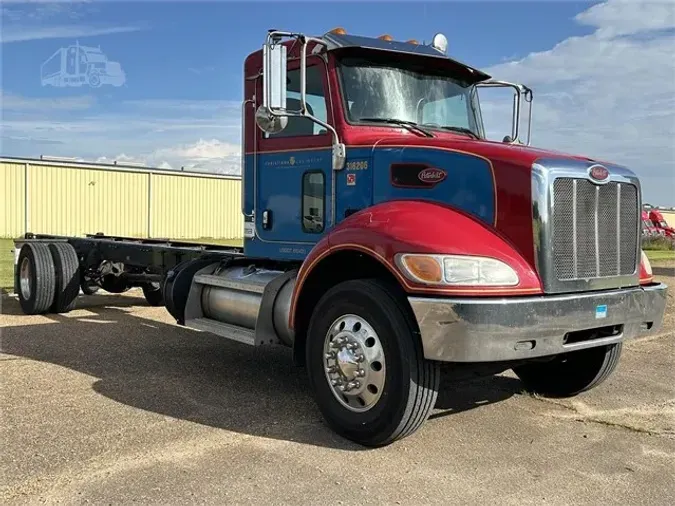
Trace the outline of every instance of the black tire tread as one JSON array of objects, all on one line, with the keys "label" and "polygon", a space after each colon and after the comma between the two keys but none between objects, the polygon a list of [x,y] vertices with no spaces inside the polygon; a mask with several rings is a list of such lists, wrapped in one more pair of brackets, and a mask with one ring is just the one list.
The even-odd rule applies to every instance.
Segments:
[{"label": "black tire tread", "polygon": [[55,294],[53,303],[51,307],[51,312],[56,313],[67,313],[73,309],[80,289],[80,283],[81,279],[78,256],[73,246],[68,243],[50,243],[49,248],[53,259],[55,270]]},{"label": "black tire tread", "polygon": [[[600,363],[591,363],[591,367],[598,369],[586,382],[582,381],[573,375],[574,371],[570,371],[572,375],[555,375],[555,369],[552,368],[550,363],[541,363],[525,364],[513,369],[516,374],[529,390],[547,397],[572,397],[597,387],[609,378],[618,365],[622,351],[622,342],[602,347],[604,354]],[[589,353],[599,353],[597,347],[570,353],[578,354]],[[582,373],[581,365],[576,368],[577,373]],[[554,361],[553,368],[556,365]]]},{"label": "black tire tread", "polygon": [[[410,362],[411,389],[403,415],[397,426],[390,434],[373,436],[369,441],[358,441],[365,446],[378,447],[387,445],[411,435],[419,429],[428,418],[436,403],[440,380],[440,368],[438,363],[425,359],[418,335],[417,325],[410,309],[403,302],[394,287],[376,278],[369,278],[346,281],[330,289],[322,298],[331,296],[341,289],[358,290],[381,304],[388,305],[404,319],[411,339],[411,347],[413,351]],[[315,311],[310,320],[310,330],[314,325],[314,321],[321,316]]]},{"label": "black tire tread", "polygon": [[35,283],[32,289],[31,299],[27,300],[23,299],[19,289],[19,296],[20,304],[24,313],[29,315],[44,314],[48,312],[53,302],[55,294],[55,269],[53,260],[51,254],[47,245],[42,243],[26,243],[20,252],[19,267],[25,256],[29,256],[35,275]]}]

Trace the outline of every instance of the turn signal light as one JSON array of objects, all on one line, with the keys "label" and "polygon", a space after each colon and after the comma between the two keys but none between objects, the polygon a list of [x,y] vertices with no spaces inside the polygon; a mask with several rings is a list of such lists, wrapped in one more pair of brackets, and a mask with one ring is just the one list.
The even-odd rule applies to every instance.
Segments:
[{"label": "turn signal light", "polygon": [[418,255],[414,256],[406,256],[402,259],[409,273],[420,281],[427,283],[440,283],[443,279],[443,274],[441,265],[436,259],[430,256]]},{"label": "turn signal light", "polygon": [[346,31],[345,29],[341,27],[336,27],[338,28],[331,29],[329,33],[340,35],[346,35]]},{"label": "turn signal light", "polygon": [[392,41],[393,39],[391,35],[387,34],[382,34],[384,35],[381,35],[377,38],[379,39],[387,41]]}]

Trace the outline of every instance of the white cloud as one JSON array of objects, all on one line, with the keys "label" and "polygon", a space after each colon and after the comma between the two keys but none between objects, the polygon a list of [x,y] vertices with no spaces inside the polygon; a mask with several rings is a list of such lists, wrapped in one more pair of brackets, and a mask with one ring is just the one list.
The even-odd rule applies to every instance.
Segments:
[{"label": "white cloud", "polygon": [[1,42],[6,43],[36,40],[62,38],[80,38],[113,34],[134,32],[145,29],[141,26],[103,26],[99,27],[95,26],[79,25],[57,25],[43,27],[37,26],[33,27],[15,26],[3,27]]},{"label": "white cloud", "polygon": [[48,98],[26,97],[10,93],[6,93],[0,90],[0,106],[3,111],[10,111],[14,110],[27,111],[44,111],[45,109],[58,110],[85,110],[91,108],[95,103],[95,98],[91,96],[81,96],[57,98]]},{"label": "white cloud", "polygon": [[596,36],[600,38],[610,38],[618,36],[667,29],[675,27],[675,8],[673,2],[669,0],[651,0],[644,2],[633,0],[613,0],[607,3],[597,4],[574,17],[581,24],[597,27]]},{"label": "white cloud", "polygon": [[[675,204],[675,36],[662,29],[675,27],[675,3],[612,0],[594,6],[578,15],[577,20],[598,29],[588,36],[568,38],[547,51],[533,53],[520,60],[496,65],[485,70],[494,77],[526,84],[534,89],[533,145],[605,159],[628,165],[641,176],[645,200],[666,204]],[[511,104],[505,101],[500,103],[483,102],[486,127],[497,124],[508,125]],[[641,33],[643,37],[626,37],[626,35]],[[498,139],[506,133],[502,127]]]}]

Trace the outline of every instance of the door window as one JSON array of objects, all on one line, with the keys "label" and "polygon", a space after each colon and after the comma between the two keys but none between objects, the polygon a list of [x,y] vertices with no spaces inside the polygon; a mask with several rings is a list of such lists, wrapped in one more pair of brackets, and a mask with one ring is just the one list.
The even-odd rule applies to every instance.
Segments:
[{"label": "door window", "polygon": [[312,171],[303,173],[302,184],[302,228],[305,233],[320,233],[324,231],[325,197],[325,176],[323,172],[317,171]]},{"label": "door window", "polygon": [[[322,66],[315,65],[306,67],[306,103],[308,112],[313,116],[327,123],[327,110],[323,83]],[[321,135],[327,133],[326,128],[304,117],[288,117],[287,127],[279,133],[266,135],[267,138],[272,138]],[[287,109],[291,111],[300,111],[300,69],[287,71]]]}]

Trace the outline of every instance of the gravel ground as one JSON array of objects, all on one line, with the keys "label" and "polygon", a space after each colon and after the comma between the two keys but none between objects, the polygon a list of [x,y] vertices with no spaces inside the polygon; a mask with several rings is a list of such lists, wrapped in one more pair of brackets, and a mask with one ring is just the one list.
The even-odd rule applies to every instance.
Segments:
[{"label": "gravel ground", "polygon": [[655,267],[656,277],[670,284],[669,313],[660,334],[628,343],[617,372],[599,388],[571,400],[553,401],[526,395],[512,373],[464,383],[445,382],[432,419],[415,435],[383,449],[367,450],[343,440],[325,427],[309,394],[303,370],[293,367],[288,349],[254,349],[173,325],[164,309],[148,307],[138,293],[82,297],[77,310],[63,316],[29,317],[22,315],[15,299],[2,300],[0,370],[2,415],[0,501],[5,504],[62,503],[70,504],[173,503],[348,504],[631,504],[675,505],[675,297],[675,262]]}]

